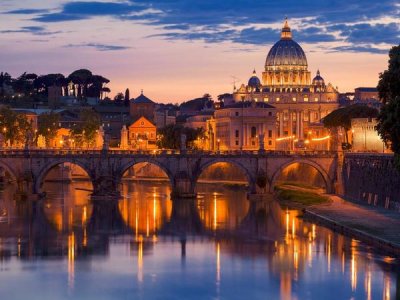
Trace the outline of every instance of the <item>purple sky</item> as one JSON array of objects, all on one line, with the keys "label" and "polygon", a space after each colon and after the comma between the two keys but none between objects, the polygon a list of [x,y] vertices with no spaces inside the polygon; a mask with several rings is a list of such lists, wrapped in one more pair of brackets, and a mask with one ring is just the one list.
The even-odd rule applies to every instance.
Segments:
[{"label": "purple sky", "polygon": [[57,72],[66,75],[79,68],[87,68],[110,79],[111,96],[128,88],[133,98],[143,89],[146,95],[156,101],[165,102],[180,102],[209,93],[215,97],[219,94],[232,91],[234,76],[238,85],[248,80],[254,67],[260,76],[269,50],[278,38],[284,17],[288,16],[294,38],[306,52],[310,71],[314,74],[318,68],[325,80],[338,87],[341,92],[351,91],[358,86],[376,86],[379,73],[387,67],[387,51],[400,40],[400,32],[398,18],[400,7],[396,1],[374,1],[370,0],[348,1],[333,0],[328,2],[313,0],[300,1],[295,0],[279,1],[227,0],[220,3],[212,0],[202,0],[116,1],[2,0],[0,6],[0,60],[1,70],[17,76],[26,71],[44,74]]}]

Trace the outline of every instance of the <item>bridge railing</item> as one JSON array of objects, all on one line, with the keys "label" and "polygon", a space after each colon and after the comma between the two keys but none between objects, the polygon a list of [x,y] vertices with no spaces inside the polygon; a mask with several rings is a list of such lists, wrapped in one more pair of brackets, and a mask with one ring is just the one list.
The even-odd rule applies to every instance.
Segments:
[{"label": "bridge railing", "polygon": [[[295,151],[271,150],[262,151],[252,150],[240,150],[218,151],[189,150],[181,151],[174,149],[137,150],[124,150],[116,148],[105,151],[109,155],[122,155],[126,156],[141,155],[162,156],[175,155],[205,155],[209,156],[213,155],[218,156],[255,156],[253,155],[262,156],[330,156],[338,154],[334,151],[311,151],[307,150]],[[104,153],[104,150],[96,149],[69,148],[55,149],[25,149],[17,148],[13,149],[9,148],[0,149],[0,156],[17,156],[30,154],[47,156],[52,155],[60,156],[61,155],[99,155]]]}]

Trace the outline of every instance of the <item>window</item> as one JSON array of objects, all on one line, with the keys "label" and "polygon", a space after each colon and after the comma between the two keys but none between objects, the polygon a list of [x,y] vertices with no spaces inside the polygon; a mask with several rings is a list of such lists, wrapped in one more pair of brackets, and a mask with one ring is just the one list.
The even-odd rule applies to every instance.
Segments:
[{"label": "window", "polygon": [[235,137],[238,138],[239,138],[239,130],[235,130]]},{"label": "window", "polygon": [[268,138],[272,138],[272,130],[268,130]]},{"label": "window", "polygon": [[270,112],[272,111],[268,112],[268,116],[272,116],[272,112]]},{"label": "window", "polygon": [[308,102],[309,100],[309,98],[308,97],[304,97],[304,102]]},{"label": "window", "polygon": [[256,132],[256,127],[251,127],[251,137],[254,138],[255,138],[257,133]]},{"label": "window", "polygon": [[272,141],[270,139],[268,142],[269,147],[270,146],[272,145]]},{"label": "window", "polygon": [[296,100],[296,97],[294,97],[292,98],[293,102],[296,102],[297,98]]},{"label": "window", "polygon": [[235,116],[239,116],[239,112],[236,111],[235,114]]},{"label": "window", "polygon": [[276,99],[276,102],[279,102],[280,100],[280,98],[278,96]]},{"label": "window", "polygon": [[318,102],[318,97],[315,97],[314,101],[315,99],[315,102]]},{"label": "window", "polygon": [[265,97],[264,100],[264,102],[269,102],[269,98],[267,97]]},{"label": "window", "polygon": [[237,146],[239,145],[239,141],[237,139],[235,142],[236,147]]}]

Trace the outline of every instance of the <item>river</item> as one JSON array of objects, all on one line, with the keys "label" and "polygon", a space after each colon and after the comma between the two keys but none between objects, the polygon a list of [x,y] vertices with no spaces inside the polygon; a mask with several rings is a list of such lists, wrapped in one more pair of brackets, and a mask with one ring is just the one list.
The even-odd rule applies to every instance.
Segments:
[{"label": "river", "polygon": [[399,295],[396,291],[399,279],[398,261],[375,250],[354,239],[345,237],[326,228],[304,221],[299,211],[288,209],[270,199],[249,205],[244,187],[218,184],[199,184],[197,200],[171,200],[169,182],[145,181],[124,181],[122,188],[123,200],[93,204],[90,200],[90,182],[77,181],[72,183],[45,182],[46,199],[34,205],[13,200],[15,188],[7,184],[0,193],[0,299],[97,299],[325,299],[398,299]]}]

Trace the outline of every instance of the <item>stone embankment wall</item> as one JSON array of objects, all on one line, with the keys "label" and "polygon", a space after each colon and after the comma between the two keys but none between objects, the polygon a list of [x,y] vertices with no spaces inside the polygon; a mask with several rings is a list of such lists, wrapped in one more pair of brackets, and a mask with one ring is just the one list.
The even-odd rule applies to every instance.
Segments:
[{"label": "stone embankment wall", "polygon": [[356,201],[360,201],[375,206],[380,206],[389,209],[400,211],[400,172],[394,167],[393,155],[389,154],[369,154],[347,153],[344,158],[343,169],[343,176],[344,194],[345,198]]}]

